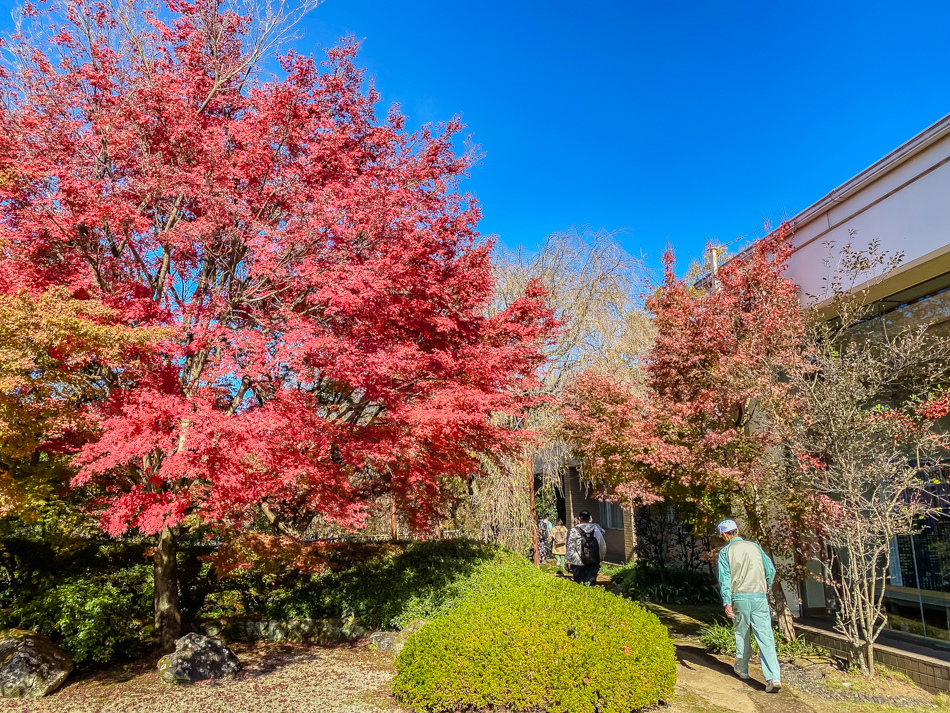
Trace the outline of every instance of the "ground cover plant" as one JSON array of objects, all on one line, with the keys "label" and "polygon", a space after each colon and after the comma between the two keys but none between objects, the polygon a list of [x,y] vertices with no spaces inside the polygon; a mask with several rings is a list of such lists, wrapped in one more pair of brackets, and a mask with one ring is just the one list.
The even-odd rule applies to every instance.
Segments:
[{"label": "ground cover plant", "polygon": [[493,568],[498,557],[517,557],[498,546],[466,539],[390,543],[332,543],[320,549],[320,556],[327,568],[314,573],[296,571],[290,567],[271,572],[250,570],[223,579],[206,594],[199,616],[236,616],[278,619],[356,616],[369,629],[401,629],[416,619],[426,619],[454,606],[460,599],[491,586]]},{"label": "ground cover plant", "polygon": [[554,710],[570,713],[627,713],[670,697],[675,683],[676,658],[667,631],[657,618],[638,605],[597,588],[584,588],[566,580],[550,577],[515,555],[504,553],[480,573],[477,587],[411,637],[396,661],[397,675],[392,689],[399,701],[418,710],[435,711],[481,710],[489,706],[513,711]]},{"label": "ground cover plant", "polygon": [[[709,653],[735,657],[736,653],[736,646],[733,625],[727,624],[715,623],[704,628],[700,633],[700,639]],[[782,660],[788,660],[810,656],[829,657],[828,651],[800,637],[788,639],[776,628],[774,632],[777,656]],[[759,651],[753,635],[751,639],[752,655],[757,656]]]},{"label": "ground cover plant", "polygon": [[694,605],[718,603],[719,599],[716,584],[711,575],[699,571],[676,567],[662,567],[648,564],[634,563],[625,566],[611,573],[611,579],[621,594],[630,598],[664,604],[690,604]]}]

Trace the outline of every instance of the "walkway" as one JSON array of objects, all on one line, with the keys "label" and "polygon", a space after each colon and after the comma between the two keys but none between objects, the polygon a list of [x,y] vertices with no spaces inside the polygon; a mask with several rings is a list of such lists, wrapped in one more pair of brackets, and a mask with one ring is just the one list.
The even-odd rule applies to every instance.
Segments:
[{"label": "walkway", "polygon": [[738,679],[732,671],[731,665],[706,653],[700,644],[677,644],[678,659],[676,697],[671,710],[684,713],[816,713],[813,709],[786,689],[776,694],[765,694],[764,676],[756,666],[750,666],[751,680],[745,681]]}]

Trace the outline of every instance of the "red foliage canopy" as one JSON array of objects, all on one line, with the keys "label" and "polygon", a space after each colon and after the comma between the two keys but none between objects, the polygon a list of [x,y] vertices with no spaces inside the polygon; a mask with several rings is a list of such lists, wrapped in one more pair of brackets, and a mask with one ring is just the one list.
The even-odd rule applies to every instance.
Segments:
[{"label": "red foliage canopy", "polygon": [[564,403],[564,432],[578,452],[589,476],[613,487],[619,496],[646,503],[670,495],[702,505],[716,506],[709,500],[748,481],[762,461],[760,457],[774,435],[766,429],[748,430],[754,402],[781,386],[776,377],[783,364],[797,363],[802,332],[801,316],[795,285],[782,275],[789,249],[784,226],[752,246],[748,252],[726,263],[705,290],[698,290],[675,275],[672,253],[665,255],[665,282],[647,302],[658,335],[645,361],[645,384],[623,383],[592,374],[585,375],[569,391]]},{"label": "red foliage canopy", "polygon": [[361,523],[371,498],[392,492],[420,528],[433,517],[446,495],[446,481],[473,472],[476,453],[510,447],[513,434],[492,423],[492,412],[516,412],[542,358],[540,348],[552,330],[552,318],[537,287],[501,314],[487,316],[491,293],[490,244],[478,241],[476,202],[454,188],[472,162],[452,149],[459,121],[410,133],[395,108],[382,123],[373,115],[377,96],[352,62],[357,48],[349,41],[330,51],[323,66],[294,52],[280,58],[282,79],[260,81],[247,42],[253,24],[213,0],[155,3],[142,33],[128,33],[104,5],[75,0],[44,51],[17,36],[9,46],[20,66],[1,70],[3,127],[0,146],[0,292],[41,292],[66,285],[75,296],[99,299],[127,326],[172,328],[172,336],[127,362],[99,370],[109,398],[88,408],[100,432],[78,452],[76,485],[96,481],[109,492],[101,522],[112,535],[132,527],[151,534],[194,513],[208,523],[226,523],[266,500],[276,511],[321,514],[346,526]]}]

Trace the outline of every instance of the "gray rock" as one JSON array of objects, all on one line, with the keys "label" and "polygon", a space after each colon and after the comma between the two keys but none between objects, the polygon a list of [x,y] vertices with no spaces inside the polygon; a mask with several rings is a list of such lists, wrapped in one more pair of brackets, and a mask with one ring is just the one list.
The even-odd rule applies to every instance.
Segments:
[{"label": "gray rock", "polygon": [[227,622],[215,620],[208,620],[201,623],[200,627],[201,631],[204,635],[213,637],[218,636],[227,628]]},{"label": "gray rock", "polygon": [[58,688],[73,669],[73,662],[70,656],[45,636],[36,632],[14,629],[0,630],[0,696],[13,698],[45,696]]},{"label": "gray rock", "polygon": [[410,636],[419,630],[428,623],[428,620],[418,619],[413,621],[406,627],[397,634],[392,650],[393,656],[398,656],[404,647]]},{"label": "gray rock", "polygon": [[391,651],[395,644],[398,632],[382,631],[373,632],[369,637],[371,645],[375,646],[378,651]]},{"label": "gray rock", "polygon": [[284,621],[276,620],[259,621],[253,620],[221,620],[209,619],[198,622],[196,626],[200,633],[210,636],[215,636],[225,641],[252,641],[259,640],[303,642],[308,640],[320,644],[330,644],[345,641],[353,641],[366,637],[366,631],[355,617],[339,619],[293,619]]},{"label": "gray rock", "polygon": [[236,673],[242,668],[236,655],[219,639],[190,632],[176,642],[176,651],[160,658],[158,665],[161,680],[170,683],[187,683],[217,678]]},{"label": "gray rock", "polygon": [[283,641],[286,637],[286,624],[278,621],[270,621],[265,624],[262,634],[262,638],[271,641],[278,642]]},{"label": "gray rock", "polygon": [[363,638],[366,636],[367,631],[361,624],[358,618],[354,617],[349,617],[341,620],[341,624],[340,629],[343,635],[344,640],[351,641]]}]

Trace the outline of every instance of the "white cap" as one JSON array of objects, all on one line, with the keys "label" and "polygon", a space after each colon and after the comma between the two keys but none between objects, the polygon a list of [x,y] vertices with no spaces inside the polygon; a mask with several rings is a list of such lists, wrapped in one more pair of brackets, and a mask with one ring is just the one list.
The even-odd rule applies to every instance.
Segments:
[{"label": "white cap", "polygon": [[738,525],[733,519],[727,519],[720,522],[717,527],[720,534],[724,534],[730,532],[738,530]]}]

